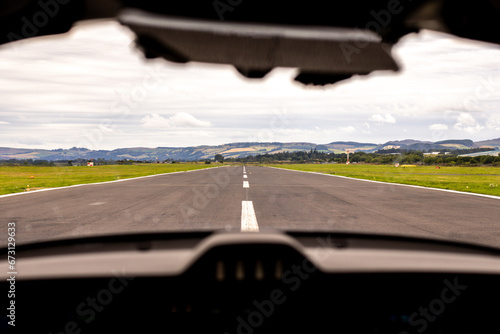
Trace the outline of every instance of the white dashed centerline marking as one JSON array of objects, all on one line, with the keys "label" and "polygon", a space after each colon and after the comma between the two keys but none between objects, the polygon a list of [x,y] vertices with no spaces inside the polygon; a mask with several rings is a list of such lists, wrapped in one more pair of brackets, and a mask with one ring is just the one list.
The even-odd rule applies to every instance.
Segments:
[{"label": "white dashed centerline marking", "polygon": [[243,175],[243,178],[247,178],[247,175]]},{"label": "white dashed centerline marking", "polygon": [[107,203],[105,202],[95,202],[88,205],[91,205],[96,206],[101,205]]},{"label": "white dashed centerline marking", "polygon": [[243,181],[243,188],[249,188],[249,182],[247,181]]},{"label": "white dashed centerline marking", "polygon": [[260,230],[259,229],[252,201],[242,201],[241,227],[241,231],[244,232],[257,232]]}]

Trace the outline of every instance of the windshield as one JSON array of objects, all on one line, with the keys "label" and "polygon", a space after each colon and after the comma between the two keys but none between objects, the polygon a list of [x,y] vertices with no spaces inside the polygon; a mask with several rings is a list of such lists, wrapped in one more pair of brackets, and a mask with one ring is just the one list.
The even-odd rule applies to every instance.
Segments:
[{"label": "windshield", "polygon": [[231,230],[236,231],[302,231],[347,232],[422,237],[500,247],[500,158],[498,154],[500,146],[500,46],[472,41],[426,30],[405,36],[392,50],[403,69],[397,73],[380,71],[323,86],[307,86],[293,81],[296,69],[276,68],[263,79],[246,79],[231,66],[195,63],[179,64],[157,59],[147,61],[134,44],[134,34],[115,21],[79,24],[68,34],[9,43],[0,48],[0,218],[5,229],[15,223],[17,244],[82,237],[134,233]]}]

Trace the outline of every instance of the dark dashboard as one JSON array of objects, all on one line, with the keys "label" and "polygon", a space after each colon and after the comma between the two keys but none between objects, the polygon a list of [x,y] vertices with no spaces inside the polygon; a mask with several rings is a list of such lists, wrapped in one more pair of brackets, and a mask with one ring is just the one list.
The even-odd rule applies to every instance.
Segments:
[{"label": "dark dashboard", "polygon": [[242,333],[304,332],[311,333],[402,333],[487,333],[499,329],[498,321],[500,292],[498,287],[499,277],[491,275],[409,274],[345,274],[325,275],[311,268],[294,271],[278,280],[271,277],[263,280],[229,278],[228,282],[216,280],[213,271],[177,277],[135,277],[34,281],[18,282],[18,313],[20,328],[33,333]]},{"label": "dark dashboard", "polygon": [[[33,246],[19,247],[18,254],[19,277],[15,284],[17,332],[28,333],[274,333],[278,332],[337,333],[478,333],[497,332],[500,328],[498,321],[500,293],[499,255],[488,249],[431,241],[393,238],[377,240],[371,237],[267,234],[222,233],[203,237],[189,234],[181,241],[170,236],[170,240],[141,238],[125,242],[125,237],[99,242],[99,238],[87,243],[57,243],[36,252]],[[93,257],[94,269],[105,263],[108,269],[99,271],[73,274],[64,261],[72,261],[76,267],[85,268],[85,256]],[[432,263],[424,257],[413,258],[413,252],[426,252],[436,260]],[[393,256],[393,265],[404,268],[400,263],[407,262],[407,269],[393,270],[388,256]],[[433,267],[442,257],[451,266]],[[364,259],[349,258],[355,252],[362,252]],[[466,258],[484,267],[470,268]],[[372,268],[382,258],[387,267]],[[4,280],[1,288],[6,292],[9,282]],[[318,238],[329,241],[318,247]],[[154,252],[164,253],[163,260]],[[39,266],[33,273],[28,267]],[[57,271],[64,266],[67,274]],[[125,257],[112,259],[120,253]]]}]

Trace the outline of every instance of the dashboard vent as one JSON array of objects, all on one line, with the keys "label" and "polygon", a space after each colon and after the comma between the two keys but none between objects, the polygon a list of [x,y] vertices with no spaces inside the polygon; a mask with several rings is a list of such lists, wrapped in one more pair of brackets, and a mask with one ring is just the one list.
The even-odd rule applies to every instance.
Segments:
[{"label": "dashboard vent", "polygon": [[281,280],[284,272],[287,268],[291,268],[295,264],[299,264],[303,262],[304,257],[291,247],[280,245],[257,245],[248,244],[244,245],[240,245],[218,246],[208,251],[193,264],[186,274],[201,277],[218,282],[225,282],[229,281],[240,282],[247,282],[252,281],[256,282],[273,281]]},{"label": "dashboard vent", "polygon": [[258,259],[251,261],[253,260],[237,260],[234,262],[219,260],[215,263],[215,279],[220,282],[223,282],[227,280],[234,280],[238,281],[249,280],[261,281],[266,280],[280,280],[283,274],[283,264],[281,259],[270,260],[266,259]]}]

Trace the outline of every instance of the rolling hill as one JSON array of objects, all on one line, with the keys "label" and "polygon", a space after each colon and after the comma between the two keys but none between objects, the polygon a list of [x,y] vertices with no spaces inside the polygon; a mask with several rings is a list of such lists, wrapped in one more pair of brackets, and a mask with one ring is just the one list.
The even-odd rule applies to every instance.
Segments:
[{"label": "rolling hill", "polygon": [[133,160],[190,160],[211,159],[217,154],[221,154],[227,158],[234,158],[267,153],[271,154],[286,151],[300,151],[314,149],[328,153],[341,153],[347,150],[371,152],[386,149],[429,150],[446,150],[465,149],[481,147],[500,148],[500,138],[476,142],[469,140],[449,140],[437,142],[421,141],[411,139],[391,141],[382,144],[339,141],[325,144],[318,144],[307,142],[291,142],[287,143],[275,142],[264,143],[256,142],[232,143],[214,146],[207,145],[188,147],[166,147],[148,148],[144,147],[124,148],[112,150],[91,150],[84,148],[57,149],[53,150],[39,149],[0,147],[0,160],[17,159],[34,159],[54,161],[54,160],[95,159],[101,158],[109,160],[122,160],[126,159]]}]

